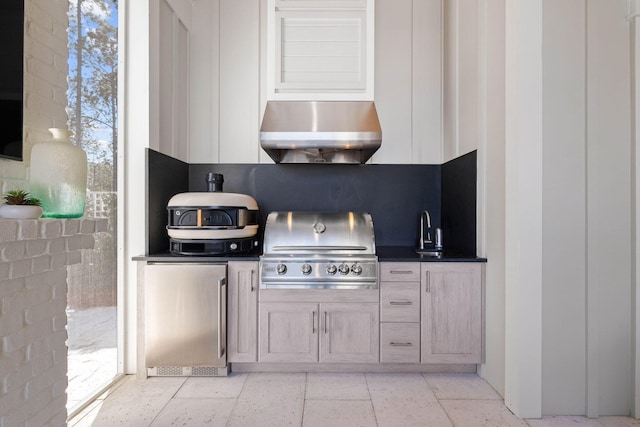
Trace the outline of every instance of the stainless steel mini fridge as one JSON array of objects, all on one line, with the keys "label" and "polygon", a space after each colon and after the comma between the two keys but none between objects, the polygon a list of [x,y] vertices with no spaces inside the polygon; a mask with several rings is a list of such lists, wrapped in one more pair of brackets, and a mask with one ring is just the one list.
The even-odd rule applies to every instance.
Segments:
[{"label": "stainless steel mini fridge", "polygon": [[226,264],[214,264],[187,262],[178,263],[166,262],[164,263],[147,263],[145,270],[144,305],[145,366],[149,376],[227,376],[226,357]]}]

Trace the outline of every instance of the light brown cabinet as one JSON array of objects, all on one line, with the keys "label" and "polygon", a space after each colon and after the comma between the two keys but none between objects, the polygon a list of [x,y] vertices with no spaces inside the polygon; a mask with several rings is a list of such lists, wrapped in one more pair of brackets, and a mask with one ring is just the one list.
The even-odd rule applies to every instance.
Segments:
[{"label": "light brown cabinet", "polygon": [[482,287],[482,263],[432,262],[418,263],[380,263],[380,290],[364,296],[363,291],[317,291],[261,290],[258,297],[257,269],[259,264],[253,262],[231,262],[228,269],[229,281],[229,362],[289,363],[342,363],[473,364],[482,363]]},{"label": "light brown cabinet", "polygon": [[293,304],[285,302],[266,302],[260,304],[259,322],[260,328],[259,349],[260,353],[259,358],[260,362],[318,362],[318,305],[313,303],[305,303]]},{"label": "light brown cabinet", "polygon": [[307,362],[334,363],[377,363],[379,347],[379,316],[377,303],[318,303],[261,302],[259,309],[260,336],[259,340],[260,362],[282,362],[303,363]]},{"label": "light brown cabinet", "polygon": [[482,265],[478,263],[421,263],[421,363],[451,364],[460,363],[477,364],[482,362]]},{"label": "light brown cabinet", "polygon": [[227,338],[228,362],[257,362],[257,346],[258,332],[257,328],[258,298],[258,262],[248,261],[236,261],[228,263],[228,334]]},{"label": "light brown cabinet", "polygon": [[476,364],[482,362],[482,263],[429,262],[421,263],[384,263],[380,264],[381,353],[380,358],[382,363],[465,364]]},{"label": "light brown cabinet", "polygon": [[371,303],[327,303],[320,304],[321,322],[322,329],[320,333],[320,362],[333,363],[377,363],[379,359],[379,305]]},{"label": "light brown cabinet", "polygon": [[380,316],[381,320],[380,331],[380,362],[385,363],[420,363],[420,263],[380,263]]}]

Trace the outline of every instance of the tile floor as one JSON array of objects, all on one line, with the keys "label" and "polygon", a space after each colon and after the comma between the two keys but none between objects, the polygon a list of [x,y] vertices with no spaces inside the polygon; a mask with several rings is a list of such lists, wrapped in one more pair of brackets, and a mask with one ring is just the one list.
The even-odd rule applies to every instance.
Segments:
[{"label": "tile floor", "polygon": [[398,374],[272,373],[233,373],[227,377],[212,378],[192,377],[188,378],[160,377],[138,380],[133,376],[127,376],[80,414],[68,423],[73,427],[96,426],[254,426],[258,427],[277,426],[331,427],[382,426],[397,427],[422,426],[491,427],[506,426],[555,427],[572,426],[615,427],[640,426],[640,420],[622,417],[606,417],[595,420],[581,417],[546,417],[540,420],[519,420],[505,407],[501,398],[486,382],[474,374]]}]

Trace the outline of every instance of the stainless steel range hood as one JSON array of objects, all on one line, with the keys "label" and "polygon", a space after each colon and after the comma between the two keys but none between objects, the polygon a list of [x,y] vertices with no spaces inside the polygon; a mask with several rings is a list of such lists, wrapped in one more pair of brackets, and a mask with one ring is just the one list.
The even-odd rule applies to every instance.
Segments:
[{"label": "stainless steel range hood", "polygon": [[369,101],[269,101],[266,107],[260,131],[261,146],[276,163],[365,163],[381,145],[382,132],[374,103]]}]

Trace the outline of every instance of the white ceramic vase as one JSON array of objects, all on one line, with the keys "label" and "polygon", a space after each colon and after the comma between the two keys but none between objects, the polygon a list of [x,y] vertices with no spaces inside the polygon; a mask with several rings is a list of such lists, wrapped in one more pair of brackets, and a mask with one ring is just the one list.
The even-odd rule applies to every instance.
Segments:
[{"label": "white ceramic vase", "polygon": [[33,219],[40,218],[43,212],[42,208],[40,206],[24,205],[2,205],[0,208],[0,217],[8,219]]}]

